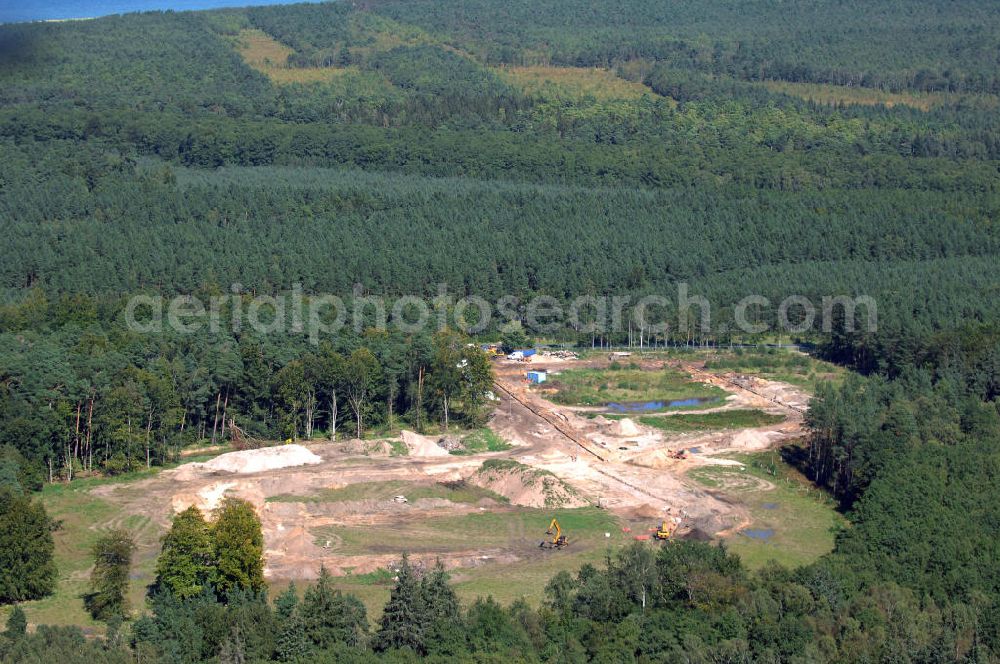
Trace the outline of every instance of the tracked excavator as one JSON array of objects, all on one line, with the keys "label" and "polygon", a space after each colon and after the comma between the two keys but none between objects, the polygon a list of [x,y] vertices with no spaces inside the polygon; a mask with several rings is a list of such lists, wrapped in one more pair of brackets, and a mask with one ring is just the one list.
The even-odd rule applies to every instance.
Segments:
[{"label": "tracked excavator", "polygon": [[654,536],[656,540],[667,541],[671,539],[679,526],[678,522],[671,518],[662,521],[659,529],[655,532]]},{"label": "tracked excavator", "polygon": [[560,549],[568,545],[568,539],[562,533],[557,520],[553,518],[546,532],[547,535],[552,536],[552,540],[543,540],[539,545],[540,548],[553,549]]}]

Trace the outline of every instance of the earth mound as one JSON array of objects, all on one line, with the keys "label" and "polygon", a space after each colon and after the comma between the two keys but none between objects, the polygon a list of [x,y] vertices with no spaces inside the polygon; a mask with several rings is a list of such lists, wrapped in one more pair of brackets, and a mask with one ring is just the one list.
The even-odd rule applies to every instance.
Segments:
[{"label": "earth mound", "polygon": [[635,436],[640,434],[641,432],[639,428],[634,421],[628,418],[623,418],[617,422],[614,431],[615,435],[622,436]]},{"label": "earth mound", "polygon": [[589,504],[571,486],[547,471],[506,459],[487,460],[467,481],[505,497],[513,504],[532,507],[579,507]]},{"label": "earth mound", "polygon": [[437,444],[435,439],[421,435],[411,431],[403,430],[401,434],[402,441],[408,446],[410,456],[448,456],[449,452]]},{"label": "earth mound", "polygon": [[226,453],[214,458],[207,462],[186,464],[178,468],[178,474],[186,478],[200,471],[209,473],[216,472],[239,474],[249,474],[290,467],[320,463],[322,458],[301,445],[290,444],[285,445]]}]

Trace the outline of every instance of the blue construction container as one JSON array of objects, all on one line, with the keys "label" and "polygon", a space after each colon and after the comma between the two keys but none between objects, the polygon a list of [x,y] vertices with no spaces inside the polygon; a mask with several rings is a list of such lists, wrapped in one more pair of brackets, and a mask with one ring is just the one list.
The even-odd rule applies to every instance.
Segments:
[{"label": "blue construction container", "polygon": [[528,357],[533,355],[537,353],[537,349],[524,349],[522,350],[516,350],[515,353],[520,353],[522,357]]},{"label": "blue construction container", "polygon": [[547,380],[547,375],[545,371],[530,371],[526,374],[529,382],[537,384],[543,383]]}]

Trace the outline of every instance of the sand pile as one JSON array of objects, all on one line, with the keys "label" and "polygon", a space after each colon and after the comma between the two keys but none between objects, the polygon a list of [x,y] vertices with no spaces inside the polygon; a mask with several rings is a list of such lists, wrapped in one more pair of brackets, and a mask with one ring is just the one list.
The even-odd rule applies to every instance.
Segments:
[{"label": "sand pile", "polygon": [[635,456],[627,461],[631,464],[651,468],[670,468],[676,466],[679,461],[671,456],[671,450],[664,448],[656,448]]},{"label": "sand pile", "polygon": [[401,438],[408,448],[410,456],[449,456],[448,451],[439,446],[435,439],[421,435],[404,429],[401,433]]},{"label": "sand pile", "polygon": [[707,465],[727,466],[744,468],[744,464],[737,460],[714,457],[702,457],[702,461]]},{"label": "sand pile", "polygon": [[323,459],[301,445],[286,445],[227,453],[219,456],[207,462],[185,464],[177,469],[178,479],[187,479],[201,472],[219,472],[239,474],[248,474],[297,466],[320,463]]},{"label": "sand pile", "polygon": [[193,489],[189,487],[173,495],[171,499],[171,506],[175,512],[180,512],[191,506],[195,506],[207,516],[216,510],[226,498],[233,497],[248,501],[258,512],[265,509],[265,496],[258,483],[252,480],[224,481],[215,482]]},{"label": "sand pile", "polygon": [[[267,538],[266,563],[265,574],[268,578],[297,579],[313,579],[318,577],[317,570],[310,565],[302,564],[302,560],[315,560],[327,550],[322,546],[318,546],[312,533],[300,525],[285,527],[280,523]],[[339,545],[339,541],[330,541],[331,546]]]},{"label": "sand pile", "polygon": [[729,445],[734,448],[745,449],[763,449],[769,447],[772,436],[779,435],[781,433],[766,431],[744,430],[735,435]]},{"label": "sand pile", "polygon": [[614,435],[623,436],[635,436],[640,434],[641,432],[639,428],[634,421],[628,418],[623,418],[617,422],[613,429]]},{"label": "sand pile", "polygon": [[175,494],[172,499],[172,507],[174,512],[178,513],[191,506],[195,506],[204,513],[209,513],[218,508],[226,493],[237,486],[237,482],[219,482],[205,486],[195,492],[188,491]]},{"label": "sand pile", "polygon": [[482,467],[467,480],[470,483],[490,490],[505,497],[513,504],[532,507],[575,507],[584,506],[588,504],[572,487],[554,475],[543,470],[515,462],[506,460],[500,464],[484,463]]}]

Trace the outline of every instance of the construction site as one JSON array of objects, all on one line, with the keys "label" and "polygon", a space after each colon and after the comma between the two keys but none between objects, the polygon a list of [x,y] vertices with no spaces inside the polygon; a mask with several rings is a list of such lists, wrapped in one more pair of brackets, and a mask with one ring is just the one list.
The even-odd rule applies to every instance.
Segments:
[{"label": "construction site", "polygon": [[[495,358],[494,408],[487,425],[503,449],[455,454],[457,435],[427,437],[407,430],[387,439],[309,441],[225,453],[203,462],[188,463],[136,482],[103,485],[92,490],[94,496],[115,505],[119,514],[143,515],[147,525],[139,531],[138,572],[150,569],[172,515],[192,504],[209,513],[228,495],[250,500],[261,517],[265,538],[266,576],[274,588],[295,580],[316,578],[322,566],[373,606],[385,598],[393,567],[405,550],[418,567],[443,562],[461,594],[540,598],[545,579],[560,569],[576,570],[583,562],[599,563],[608,549],[640,540],[658,546],[677,538],[737,541],[757,525],[753,510],[730,488],[768,490],[769,480],[752,480],[749,471],[721,484],[694,471],[747,471],[739,456],[777,448],[801,438],[808,393],[790,384],[746,375],[708,371],[699,363],[665,356],[638,358],[630,365],[632,374],[669,377],[682,393],[703,396],[664,403],[573,405],[556,403],[560,384],[568,372],[585,371],[600,377],[623,359],[601,354],[581,359],[570,353],[537,353],[530,360]],[[512,586],[509,581],[513,568],[524,583]],[[731,426],[747,419],[750,412],[755,426]]]}]

